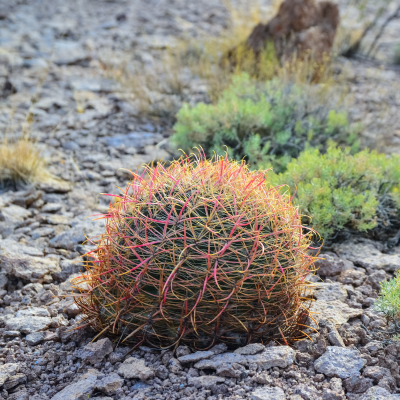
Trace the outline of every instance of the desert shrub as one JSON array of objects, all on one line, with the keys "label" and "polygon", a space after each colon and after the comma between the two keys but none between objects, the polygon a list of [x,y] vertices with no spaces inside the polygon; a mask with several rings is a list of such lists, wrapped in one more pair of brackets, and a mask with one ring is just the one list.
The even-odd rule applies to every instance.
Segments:
[{"label": "desert shrub", "polygon": [[[120,336],[122,342],[129,339],[137,344],[148,343],[154,346],[173,346],[183,342],[197,348],[203,348],[222,341],[235,345],[274,338],[284,342],[304,336],[303,331],[308,314],[308,304],[303,292],[308,288],[306,277],[313,268],[314,257],[309,254],[310,236],[302,230],[297,208],[292,203],[290,197],[265,181],[266,171],[251,172],[243,162],[228,161],[224,156],[209,160],[199,157],[183,157],[167,166],[160,164],[140,176],[133,174],[134,179],[110,207],[106,218],[106,231],[99,242],[94,259],[87,263],[87,273],[76,281],[83,295],[77,298],[77,304],[86,316],[86,321],[98,331]],[[87,283],[86,289],[78,283]]]},{"label": "desert shrub", "polygon": [[363,232],[379,227],[383,228],[397,223],[399,219],[400,201],[399,193],[400,185],[400,156],[387,157],[374,151],[365,150],[353,155],[348,148],[343,149],[330,145],[326,154],[322,154],[316,149],[309,149],[300,154],[298,158],[289,163],[285,172],[277,175],[271,175],[272,182],[276,184],[288,184],[292,193],[296,193],[296,201],[302,213],[312,216],[309,223],[319,232],[324,239],[329,239],[339,232],[345,230]]},{"label": "desert shrub", "polygon": [[400,272],[397,271],[394,278],[388,281],[382,281],[380,284],[381,288],[380,295],[374,305],[376,311],[384,313],[387,318],[393,319],[399,321],[400,319]]},{"label": "desert shrub", "polygon": [[278,79],[262,83],[252,81],[248,74],[233,76],[233,84],[224,91],[216,104],[199,103],[193,107],[185,103],[177,115],[177,121],[174,127],[175,132],[171,139],[176,148],[180,148],[187,152],[192,148],[200,145],[208,155],[213,153],[222,154],[228,149],[230,155],[239,160],[245,158],[252,168],[261,169],[271,165],[278,171],[283,171],[291,158],[298,156],[307,145],[326,150],[328,140],[332,139],[340,143],[357,146],[356,128],[349,124],[347,113],[338,107],[340,99],[338,94],[322,86],[293,84],[290,80]]},{"label": "desert shrub", "polygon": [[37,183],[53,179],[52,175],[48,172],[46,162],[40,150],[37,146],[34,141],[26,137],[22,137],[13,141],[5,140],[0,146],[0,188],[11,186],[19,186],[31,183]]}]

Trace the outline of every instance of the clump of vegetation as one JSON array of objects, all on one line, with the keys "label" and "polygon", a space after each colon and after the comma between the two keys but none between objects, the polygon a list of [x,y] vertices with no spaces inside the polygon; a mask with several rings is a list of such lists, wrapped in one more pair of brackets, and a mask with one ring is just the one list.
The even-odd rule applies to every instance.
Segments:
[{"label": "clump of vegetation", "polygon": [[52,179],[52,175],[48,172],[46,162],[40,150],[32,140],[26,137],[22,137],[12,142],[5,140],[0,146],[0,187],[25,185],[31,183],[38,183]]},{"label": "clump of vegetation", "polygon": [[384,313],[387,318],[398,321],[400,320],[400,271],[397,271],[394,278],[388,281],[382,281],[380,284],[381,287],[380,294],[374,305],[376,311]]},{"label": "clump of vegetation", "polygon": [[330,146],[325,154],[321,154],[317,149],[309,149],[305,151],[296,159],[289,162],[286,172],[270,177],[275,184],[288,184],[292,193],[296,193],[296,200],[301,212],[312,217],[308,222],[317,230],[324,239],[332,239],[334,235],[345,230],[363,232],[373,229],[381,229],[398,224],[400,216],[400,156],[387,157],[374,151],[365,150],[352,155],[349,148],[344,149],[334,146]]},{"label": "clump of vegetation", "polygon": [[[273,339],[284,342],[307,336],[303,332],[308,315],[308,303],[303,292],[309,287],[305,278],[313,268],[314,257],[309,254],[311,238],[302,228],[297,207],[293,205],[290,196],[265,181],[266,171],[251,172],[244,162],[229,161],[226,156],[208,160],[201,156],[185,156],[167,166],[159,164],[154,168],[148,167],[141,177],[133,173],[133,180],[110,207],[106,218],[106,230],[95,253],[95,260],[87,262],[87,273],[76,280],[83,295],[75,300],[86,316],[86,321],[98,331],[120,336],[120,341],[131,340],[137,344],[148,343],[157,347],[176,346],[180,343],[203,349],[219,341],[240,345],[254,341],[267,341]],[[81,282],[88,284],[83,289]]]},{"label": "clump of vegetation", "polygon": [[329,139],[339,143],[353,146],[354,151],[357,147],[357,128],[349,124],[347,113],[337,106],[341,99],[338,95],[322,86],[315,86],[295,84],[289,80],[277,79],[262,83],[252,81],[248,74],[242,74],[234,77],[232,85],[224,91],[216,104],[199,103],[193,107],[185,103],[177,115],[177,121],[174,127],[175,132],[171,140],[176,147],[188,152],[191,148],[200,145],[208,155],[225,153],[227,148],[232,157],[238,160],[245,158],[253,169],[263,169],[272,165],[277,172],[284,171],[291,159],[298,156],[308,145],[325,151]]}]

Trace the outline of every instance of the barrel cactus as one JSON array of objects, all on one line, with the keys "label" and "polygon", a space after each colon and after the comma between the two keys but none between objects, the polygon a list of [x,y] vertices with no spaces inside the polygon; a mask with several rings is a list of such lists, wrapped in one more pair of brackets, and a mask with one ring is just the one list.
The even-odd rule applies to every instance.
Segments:
[{"label": "barrel cactus", "polygon": [[227,157],[206,158],[186,155],[168,165],[159,163],[156,167],[147,167],[141,176],[133,173],[133,179],[120,196],[115,196],[105,216],[106,229],[86,266],[87,272],[76,281],[81,292],[75,300],[86,317],[86,322],[99,332],[135,343],[161,347],[187,344],[203,349],[221,341],[233,346],[258,341],[263,342],[274,339],[286,342],[303,337],[309,315],[307,299],[303,296],[307,286],[307,276],[313,268],[314,256],[310,253],[311,233],[301,226],[298,210],[292,203],[289,193],[284,188],[271,186],[267,180],[267,171],[250,171],[244,162],[229,161]]}]

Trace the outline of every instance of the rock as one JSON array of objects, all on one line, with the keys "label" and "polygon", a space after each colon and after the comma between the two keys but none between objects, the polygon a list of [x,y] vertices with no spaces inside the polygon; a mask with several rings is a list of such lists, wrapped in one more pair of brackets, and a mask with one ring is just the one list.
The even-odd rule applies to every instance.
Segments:
[{"label": "rock", "polygon": [[353,240],[355,241],[350,241],[339,244],[334,247],[336,253],[341,257],[351,261],[356,265],[366,269],[380,269],[389,272],[397,271],[400,267],[400,254],[382,254],[370,241],[363,241]]},{"label": "rock", "polygon": [[363,314],[363,310],[349,307],[348,305],[338,300],[330,301],[316,300],[318,301],[313,302],[309,310],[314,313],[313,317],[318,320],[322,318],[331,320],[337,325],[341,325],[347,322],[350,318],[354,318],[359,316]]},{"label": "rock", "polygon": [[18,373],[20,368],[20,365],[16,363],[6,363],[8,364],[0,365],[0,386],[3,386],[6,381],[11,377]]},{"label": "rock", "polygon": [[28,308],[21,310],[20,310],[16,313],[16,317],[32,316],[49,317],[51,316],[49,312],[46,308],[38,307],[28,307]]},{"label": "rock", "polygon": [[325,253],[319,255],[320,259],[315,262],[315,265],[318,269],[318,274],[324,276],[335,276],[348,269],[350,269],[353,267],[353,263],[349,261],[344,259],[340,259],[336,254],[332,253]]},{"label": "rock", "polygon": [[199,360],[207,359],[214,355],[215,354],[211,351],[197,351],[197,352],[190,354],[185,355],[180,357],[178,357],[179,362],[183,363],[196,362],[201,361]]},{"label": "rock", "polygon": [[216,375],[221,376],[233,378],[237,378],[237,379],[247,375],[245,367],[237,363],[221,363],[223,364],[219,364],[216,370]]},{"label": "rock", "polygon": [[315,388],[311,385],[303,384],[298,384],[292,388],[293,392],[294,395],[298,395],[302,396],[299,398],[304,399],[310,399],[308,400],[314,399],[318,399],[320,398],[318,393]]},{"label": "rock", "polygon": [[368,378],[365,378],[359,375],[354,375],[344,380],[344,384],[347,391],[353,393],[362,393],[366,392],[369,388],[373,386],[373,384],[372,379]]},{"label": "rock", "polygon": [[37,282],[43,282],[46,276],[60,271],[58,259],[44,258],[42,252],[30,246],[25,246],[11,240],[0,241],[0,267],[10,276],[14,276],[34,283]]},{"label": "rock", "polygon": [[116,391],[120,388],[121,388],[124,382],[124,381],[118,374],[114,373],[113,373],[109,375],[108,375],[97,382],[96,387],[99,390],[104,393],[108,395],[115,395]]},{"label": "rock", "polygon": [[48,203],[44,205],[41,210],[42,213],[54,213],[60,211],[62,208],[62,204],[58,203]]},{"label": "rock", "polygon": [[27,379],[26,375],[22,373],[18,373],[14,375],[9,377],[7,381],[4,384],[4,388],[5,390],[9,390],[20,384],[25,383],[26,383]]},{"label": "rock", "polygon": [[204,375],[206,376],[194,377],[190,377],[187,379],[188,385],[193,386],[197,388],[209,388],[214,385],[225,382],[225,378],[220,377],[216,376]]},{"label": "rock", "polygon": [[356,268],[352,269],[346,270],[341,273],[337,279],[340,282],[344,284],[349,284],[357,287],[358,286],[362,285],[364,282],[366,277],[365,270],[361,268]]},{"label": "rock", "polygon": [[191,354],[191,352],[188,346],[180,345],[182,346],[178,346],[178,348],[176,350],[176,355],[178,358],[178,360],[180,356],[181,357]]},{"label": "rock", "polygon": [[26,339],[27,344],[31,346],[35,346],[43,342],[45,336],[43,332],[35,332],[26,336],[25,341]]},{"label": "rock", "polygon": [[67,182],[59,180],[50,180],[52,181],[40,182],[38,185],[39,189],[47,193],[66,193],[70,191],[71,191],[71,185]]},{"label": "rock", "polygon": [[285,368],[293,364],[294,360],[295,354],[294,350],[287,346],[277,346],[275,347],[268,347],[261,353],[254,355],[250,355],[246,356],[248,364],[256,364],[263,369],[267,369],[275,367]]},{"label": "rock", "polygon": [[77,382],[67,386],[62,390],[51,398],[51,400],[87,400],[96,388],[96,383],[98,371],[94,370],[90,370],[85,374],[83,375],[81,379]]},{"label": "rock", "polygon": [[105,338],[94,342],[88,343],[83,349],[80,355],[83,361],[88,362],[92,364],[96,364],[102,361],[106,355],[110,354],[113,350],[111,339]]},{"label": "rock", "polygon": [[45,330],[50,327],[52,320],[50,317],[30,316],[24,316],[20,317],[16,317],[12,318],[6,321],[6,330],[15,330],[27,334]]},{"label": "rock", "polygon": [[50,242],[50,246],[57,248],[61,248],[73,251],[76,245],[86,242],[87,238],[91,238],[95,236],[100,235],[104,230],[104,222],[100,221],[93,221],[86,219],[85,220],[77,223],[71,228],[55,236]]},{"label": "rock", "polygon": [[17,205],[10,205],[1,209],[1,214],[3,217],[5,222],[13,224],[15,224],[23,222],[24,220],[32,215],[31,211]]},{"label": "rock", "polygon": [[372,386],[361,398],[360,396],[360,400],[394,400],[398,399],[398,396],[395,396],[386,390],[378,386]]},{"label": "rock", "polygon": [[219,343],[211,348],[210,351],[211,351],[216,355],[221,354],[227,351],[227,345],[224,343]]},{"label": "rock", "polygon": [[251,400],[285,400],[286,398],[284,391],[281,388],[277,387],[261,387],[263,388],[258,388],[252,392],[251,392],[250,396]]},{"label": "rock", "polygon": [[88,56],[81,45],[77,42],[66,40],[56,40],[54,46],[54,50],[52,59],[55,64],[60,65],[72,65],[79,64],[83,62],[88,60]]},{"label": "rock", "polygon": [[253,343],[246,346],[239,348],[234,351],[234,353],[242,355],[253,355],[262,352],[265,348],[265,346],[259,343]]},{"label": "rock", "polygon": [[215,355],[208,359],[204,359],[196,363],[194,367],[198,369],[216,369],[220,364],[229,363],[238,363],[243,365],[247,364],[247,358],[241,355],[233,353],[227,353],[223,354]]},{"label": "rock", "polygon": [[[283,62],[291,60],[297,52],[299,57],[301,58],[310,51],[317,60],[322,60],[324,55],[330,53],[333,45],[336,32],[339,22],[339,9],[337,5],[328,1],[317,3],[313,0],[285,0],[281,4],[278,12],[276,16],[266,24],[260,23],[253,29],[245,44],[245,48],[252,49],[257,57],[262,50],[266,48],[268,43],[273,42],[277,57]],[[227,54],[232,64],[236,65],[236,56],[237,48]]]},{"label": "rock", "polygon": [[139,359],[131,357],[124,361],[124,362],[119,368],[117,372],[126,379],[139,379],[143,381],[153,378],[155,374],[153,370],[145,365],[145,361],[143,359]]},{"label": "rock", "polygon": [[347,298],[348,294],[346,290],[341,283],[336,282],[334,283],[315,283],[315,290],[313,294],[317,300],[321,300],[327,302],[338,300],[344,302]]},{"label": "rock", "polygon": [[359,372],[363,366],[363,359],[358,351],[346,348],[333,346],[331,347],[327,347],[326,352],[314,362],[314,367],[316,371],[330,377],[338,377],[342,379],[359,375]]}]

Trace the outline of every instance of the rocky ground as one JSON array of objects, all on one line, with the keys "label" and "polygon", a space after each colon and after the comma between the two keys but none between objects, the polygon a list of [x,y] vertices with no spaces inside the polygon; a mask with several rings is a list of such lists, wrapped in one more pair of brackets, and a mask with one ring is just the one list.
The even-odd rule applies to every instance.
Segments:
[{"label": "rocky ground", "polygon": [[[254,344],[229,352],[222,344],[204,352],[193,352],[181,345],[174,354],[169,350],[158,351],[143,347],[127,355],[129,348],[114,345],[106,338],[90,343],[95,334],[88,329],[72,330],[80,321],[79,311],[72,301],[70,280],[83,268],[79,257],[92,247],[85,239],[102,233],[103,221],[87,217],[106,211],[108,199],[97,194],[115,192],[117,186],[124,186],[130,174],[120,168],[133,170],[152,160],[169,157],[167,139],[170,133],[170,121],[148,119],[127,100],[120,85],[105,75],[98,60],[119,53],[133,53],[146,69],[154,67],[157,51],[173,42],[174,38],[201,30],[217,34],[227,22],[226,8],[214,1],[189,2],[177,0],[95,1],[26,1],[0,2],[0,76],[1,98],[0,131],[12,134],[19,131],[29,111],[34,118],[29,127],[50,161],[51,172],[63,180],[56,184],[0,192],[0,395],[7,400],[45,399],[64,400],[93,398],[102,399],[305,399],[400,399],[400,344],[378,340],[377,331],[386,329],[386,320],[372,309],[382,280],[392,277],[400,265],[400,246],[387,253],[382,243],[360,239],[336,245],[324,257],[315,286],[313,310],[321,325],[310,341],[301,341],[294,347]],[[371,120],[364,138],[388,151],[400,151],[400,119],[398,115],[400,74],[396,67],[381,68],[373,61],[349,60],[352,73],[348,83],[357,104],[352,111],[356,118]],[[390,28],[382,39],[382,59],[398,33],[398,25]],[[194,80],[186,90],[194,96],[202,96],[201,82]]]}]

